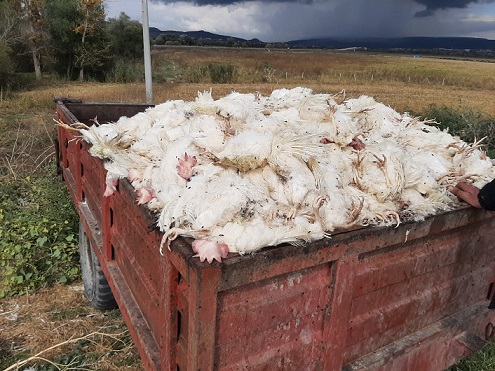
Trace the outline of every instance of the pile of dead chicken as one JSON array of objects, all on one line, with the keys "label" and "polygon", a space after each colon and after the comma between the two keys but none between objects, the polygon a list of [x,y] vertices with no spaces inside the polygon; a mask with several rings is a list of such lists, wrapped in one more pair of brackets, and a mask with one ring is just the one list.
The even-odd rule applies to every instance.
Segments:
[{"label": "pile of dead chicken", "polygon": [[427,122],[398,112],[366,95],[355,99],[345,99],[344,94],[316,94],[308,88],[276,89],[270,96],[234,93],[215,100],[210,92],[199,93],[194,101],[167,101],[132,117],[121,117],[117,122],[78,127],[83,138],[91,144],[91,154],[103,158],[107,172],[107,188],[105,195],[111,197],[119,178],[128,178],[135,188],[139,204],[145,204],[158,215],[157,223],[163,233],[165,245],[180,235],[194,238],[193,248],[201,260],[220,260],[230,252],[242,254],[285,242],[296,244],[323,238],[334,231],[361,225],[396,225],[405,220],[418,220],[458,206],[457,200],[446,188],[462,180],[481,186],[495,177],[495,168],[477,143],[470,145]]}]

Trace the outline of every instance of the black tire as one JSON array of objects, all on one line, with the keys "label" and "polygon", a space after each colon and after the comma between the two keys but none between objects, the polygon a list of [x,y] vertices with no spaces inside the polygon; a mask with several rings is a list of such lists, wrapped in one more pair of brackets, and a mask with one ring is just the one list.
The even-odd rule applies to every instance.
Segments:
[{"label": "black tire", "polygon": [[93,307],[98,310],[108,310],[115,309],[117,306],[115,299],[110,286],[105,276],[99,261],[91,245],[91,243],[85,231],[81,221],[80,220],[79,229],[79,239],[80,261],[82,278],[84,287],[85,295]]}]

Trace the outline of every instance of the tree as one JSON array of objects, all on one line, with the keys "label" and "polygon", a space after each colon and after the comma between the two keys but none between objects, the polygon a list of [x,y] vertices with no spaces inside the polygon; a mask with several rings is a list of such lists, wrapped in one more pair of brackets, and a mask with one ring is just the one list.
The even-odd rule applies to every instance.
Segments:
[{"label": "tree", "polygon": [[78,10],[81,16],[80,21],[73,31],[81,36],[81,42],[75,49],[75,63],[79,70],[79,80],[83,82],[85,68],[89,67],[96,68],[103,66],[105,58],[109,58],[110,44],[109,40],[105,37],[105,14],[103,4],[103,0],[79,0],[78,5]]},{"label": "tree", "polygon": [[55,71],[61,75],[65,75],[67,79],[72,79],[74,76],[75,45],[79,43],[80,37],[74,31],[78,24],[80,15],[77,8],[77,0],[45,0],[45,18],[50,36],[51,46],[55,60]]},{"label": "tree", "polygon": [[11,49],[9,45],[14,44],[19,37],[18,26],[18,19],[16,11],[10,2],[0,2],[0,86],[3,96],[3,91],[5,86],[9,85],[9,79],[13,71],[13,63],[11,57]]},{"label": "tree", "polygon": [[42,79],[41,62],[41,57],[47,43],[48,34],[44,18],[44,0],[16,0],[17,8],[19,12],[21,23],[21,31],[24,41],[28,48],[29,52],[32,56],[36,79]]},{"label": "tree", "polygon": [[103,79],[105,72],[110,66],[111,57],[110,46],[110,41],[105,31],[105,15],[102,0],[46,0],[46,19],[51,37],[51,43],[56,60],[55,67],[58,73],[66,75],[67,79],[84,79],[88,77]]},{"label": "tree", "polygon": [[107,31],[111,41],[113,54],[127,59],[131,60],[143,57],[143,32],[141,23],[135,20],[131,20],[129,16],[122,12],[118,18],[110,18],[107,22]]},{"label": "tree", "polygon": [[0,42],[9,45],[16,41],[19,37],[19,27],[18,15],[15,8],[11,2],[5,1],[0,1]]}]

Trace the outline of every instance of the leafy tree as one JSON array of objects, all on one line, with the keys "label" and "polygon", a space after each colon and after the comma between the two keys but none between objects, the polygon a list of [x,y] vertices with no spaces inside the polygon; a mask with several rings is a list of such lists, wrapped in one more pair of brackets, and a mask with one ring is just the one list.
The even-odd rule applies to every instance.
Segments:
[{"label": "leafy tree", "polygon": [[106,34],[103,0],[46,0],[46,21],[49,27],[53,48],[56,60],[55,67],[57,72],[62,75],[66,75],[67,79],[85,79],[87,76],[103,80],[105,71],[110,68],[110,41]]},{"label": "leafy tree", "polygon": [[45,0],[45,20],[47,24],[51,39],[51,44],[55,58],[55,71],[61,75],[65,75],[67,79],[71,79],[75,77],[75,67],[74,63],[75,57],[75,45],[80,42],[80,37],[74,31],[78,24],[80,16],[77,7],[77,0]]},{"label": "leafy tree", "polygon": [[107,22],[107,31],[111,41],[113,54],[130,60],[144,57],[143,56],[143,40],[142,25],[137,20],[131,20],[129,16],[122,12],[118,18],[110,18]]},{"label": "leafy tree", "polygon": [[13,62],[11,56],[11,50],[10,45],[16,42],[19,36],[18,29],[18,18],[14,8],[10,2],[2,1],[4,2],[0,2],[0,87],[2,91],[9,85],[9,81],[14,69],[13,66]]},{"label": "leafy tree", "polygon": [[30,54],[31,54],[36,77],[36,79],[42,79],[41,61],[42,55],[46,50],[48,34],[44,17],[44,0],[15,0],[17,9],[19,13],[21,24],[21,32],[23,41],[27,46]]},{"label": "leafy tree", "polygon": [[10,55],[10,49],[6,42],[0,40],[0,89],[3,96],[3,90],[9,85],[9,81],[13,71],[13,64]]},{"label": "leafy tree", "polygon": [[103,0],[78,0],[78,10],[81,16],[80,21],[73,31],[82,36],[80,44],[75,47],[75,63],[79,70],[79,80],[84,81],[84,70],[89,67],[95,69],[101,68],[105,63],[105,59],[109,59],[110,43],[105,32],[105,14],[103,4]]}]

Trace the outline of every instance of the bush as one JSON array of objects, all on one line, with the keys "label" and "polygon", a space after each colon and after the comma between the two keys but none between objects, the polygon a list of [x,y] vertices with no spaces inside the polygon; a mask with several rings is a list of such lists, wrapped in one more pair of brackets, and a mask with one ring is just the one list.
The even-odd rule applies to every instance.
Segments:
[{"label": "bush", "polygon": [[140,82],[144,81],[145,72],[144,71],[144,67],[142,61],[138,62],[133,61],[124,59],[117,59],[114,63],[112,68],[106,75],[106,81],[116,83],[125,83]]},{"label": "bush", "polygon": [[191,67],[189,68],[188,68],[185,74],[185,81],[189,83],[197,83],[206,82],[208,78],[209,77],[207,68],[203,67]]},{"label": "bush", "polygon": [[217,64],[208,64],[207,66],[191,67],[187,72],[185,78],[186,82],[193,83],[210,82],[215,84],[219,84],[234,83],[236,78],[236,70],[235,66],[231,65]]},{"label": "bush", "polygon": [[45,176],[27,177],[22,179],[2,181],[0,185],[0,298],[7,296],[19,294],[56,283],[69,283],[80,278],[78,258],[78,218],[73,204],[64,183],[54,176],[54,169],[45,169]]},{"label": "bush", "polygon": [[236,71],[234,65],[214,64],[209,64],[207,68],[211,81],[211,83],[220,84],[233,83],[235,79],[235,73]]},{"label": "bush", "polygon": [[484,138],[483,142],[485,149],[490,157],[495,156],[495,120],[483,118],[481,112],[473,109],[442,107],[438,107],[435,105],[430,105],[428,110],[424,116],[429,118],[433,118],[438,124],[437,126],[442,129],[448,129],[449,133],[458,136],[469,144]]}]

